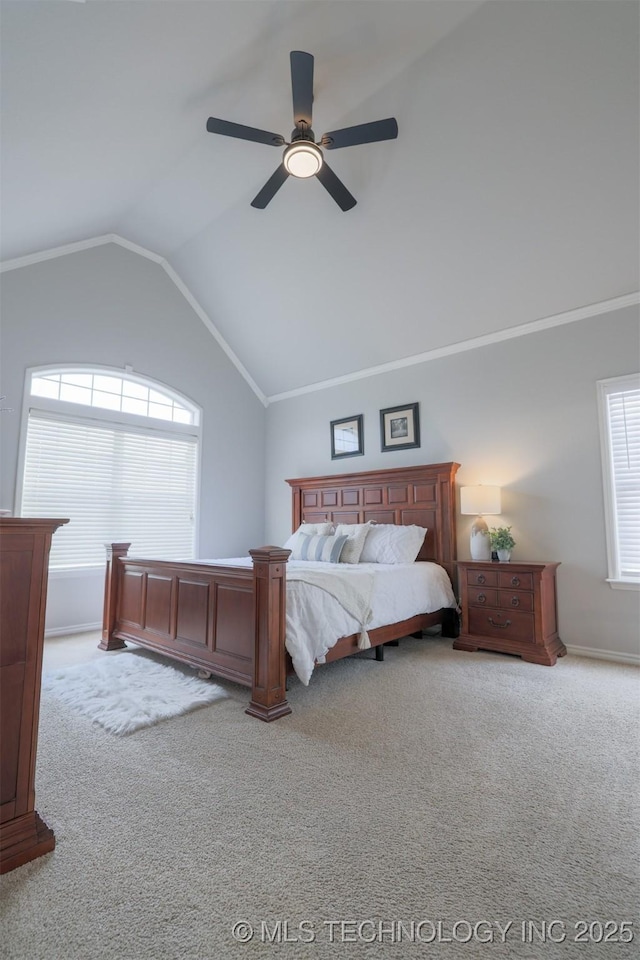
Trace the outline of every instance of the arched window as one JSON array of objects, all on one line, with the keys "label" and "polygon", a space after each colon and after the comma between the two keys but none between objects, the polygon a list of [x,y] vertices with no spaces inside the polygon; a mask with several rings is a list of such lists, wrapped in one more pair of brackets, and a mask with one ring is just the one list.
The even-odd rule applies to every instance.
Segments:
[{"label": "arched window", "polygon": [[30,369],[27,373],[21,451],[23,465],[18,499],[20,515],[35,517],[69,517],[70,523],[59,530],[53,541],[49,567],[54,570],[104,565],[105,542],[132,541],[131,555],[189,559],[195,556],[196,512],[200,430],[200,410],[192,402],[166,386],[126,371],[107,368],[68,367]]}]

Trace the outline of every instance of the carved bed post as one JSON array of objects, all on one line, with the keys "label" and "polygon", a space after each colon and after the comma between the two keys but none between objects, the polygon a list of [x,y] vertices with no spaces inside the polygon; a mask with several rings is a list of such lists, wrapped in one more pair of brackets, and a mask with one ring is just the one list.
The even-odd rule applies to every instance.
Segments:
[{"label": "carved bed post", "polygon": [[107,558],[103,613],[102,639],[98,645],[99,649],[109,651],[123,648],[127,646],[124,641],[113,637],[117,616],[121,578],[121,567],[117,560],[126,557],[131,543],[113,543],[106,545]]},{"label": "carved bed post", "polygon": [[285,695],[286,672],[285,642],[286,580],[286,564],[290,551],[280,547],[266,546],[248,551],[253,560],[255,600],[255,639],[253,673],[252,700],[245,712],[266,722],[272,721],[292,712]]}]

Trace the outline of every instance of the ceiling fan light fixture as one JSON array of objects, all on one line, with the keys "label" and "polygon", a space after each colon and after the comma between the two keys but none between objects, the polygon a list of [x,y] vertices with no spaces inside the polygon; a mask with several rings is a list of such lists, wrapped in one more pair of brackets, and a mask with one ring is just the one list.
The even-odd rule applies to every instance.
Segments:
[{"label": "ceiling fan light fixture", "polygon": [[287,147],[284,153],[283,160],[284,165],[289,174],[298,178],[308,178],[316,175],[322,166],[323,160],[322,150],[312,141],[298,140]]},{"label": "ceiling fan light fixture", "polygon": [[280,134],[209,116],[206,126],[208,132],[276,147],[285,148],[281,163],[251,202],[251,207],[264,210],[290,175],[303,179],[316,177],[343,212],[350,210],[357,202],[324,159],[324,150],[328,150],[394,139],[398,136],[398,124],[394,117],[356,125],[326,133],[317,141],[312,129],[314,57],[306,52],[293,50],[290,55],[294,127],[289,144]]}]

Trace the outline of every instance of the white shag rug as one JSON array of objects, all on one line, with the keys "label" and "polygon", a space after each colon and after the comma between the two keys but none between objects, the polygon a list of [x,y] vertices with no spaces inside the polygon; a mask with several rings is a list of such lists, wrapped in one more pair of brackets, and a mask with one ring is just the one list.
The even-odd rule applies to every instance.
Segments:
[{"label": "white shag rug", "polygon": [[51,670],[43,676],[42,688],[77,712],[83,714],[114,734],[125,735],[172,717],[178,716],[226,697],[226,691],[209,681],[187,676],[170,665],[163,665],[132,653],[109,656],[82,664]]}]

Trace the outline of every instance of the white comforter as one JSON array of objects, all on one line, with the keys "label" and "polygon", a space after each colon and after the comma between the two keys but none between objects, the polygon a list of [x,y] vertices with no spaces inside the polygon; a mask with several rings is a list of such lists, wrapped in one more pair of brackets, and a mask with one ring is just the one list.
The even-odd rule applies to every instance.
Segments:
[{"label": "white comforter", "polygon": [[[350,564],[332,564],[309,561],[288,561],[287,571],[316,569],[342,577],[353,578],[373,577],[373,587],[371,595],[371,616],[367,625],[367,630],[404,620],[422,613],[430,613],[442,608],[455,608],[456,602],[448,575],[442,567],[434,563],[380,564],[376,563]],[[359,633],[362,626],[331,594],[320,588],[300,580],[287,579],[286,645],[297,675],[304,684],[308,684],[316,662],[323,662],[328,651],[341,637]],[[248,557],[203,562],[252,567],[252,559]]]}]

